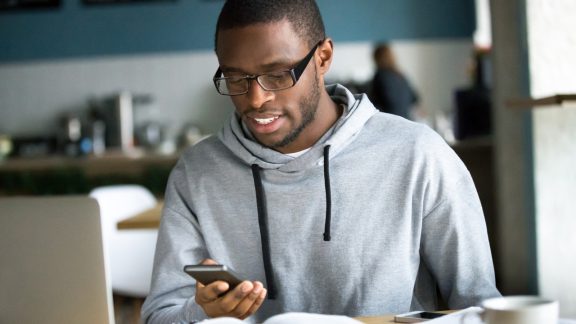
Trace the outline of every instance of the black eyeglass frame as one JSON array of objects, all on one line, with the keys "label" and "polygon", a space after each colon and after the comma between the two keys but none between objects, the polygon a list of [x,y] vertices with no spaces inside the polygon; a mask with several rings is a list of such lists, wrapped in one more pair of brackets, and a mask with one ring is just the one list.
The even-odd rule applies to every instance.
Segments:
[{"label": "black eyeglass frame", "polygon": [[244,79],[248,81],[246,89],[244,92],[231,94],[222,93],[218,85],[218,82],[222,81],[226,82],[227,79],[236,79],[239,77],[221,77],[222,71],[220,67],[217,70],[213,78],[214,84],[219,94],[229,96],[234,96],[246,94],[249,91],[250,83],[249,81],[256,80],[260,87],[267,91],[278,91],[288,89],[294,87],[300,78],[304,71],[308,65],[315,52],[318,47],[323,41],[319,41],[310,51],[294,68],[275,72],[276,73],[289,72],[292,79],[292,85],[284,88],[276,89],[268,89],[260,82],[259,78],[262,76],[268,75],[271,73],[266,73],[255,75],[246,75],[239,78]]}]

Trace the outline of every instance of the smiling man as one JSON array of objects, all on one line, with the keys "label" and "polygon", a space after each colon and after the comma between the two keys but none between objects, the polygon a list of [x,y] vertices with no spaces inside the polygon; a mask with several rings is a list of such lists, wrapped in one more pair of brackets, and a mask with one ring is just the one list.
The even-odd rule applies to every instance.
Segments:
[{"label": "smiling man", "polygon": [[[304,30],[296,31],[291,22],[286,18],[275,21],[256,23],[234,28],[237,18],[228,16],[237,13],[222,11],[217,32],[216,49],[220,67],[215,76],[215,82],[218,90],[225,95],[230,95],[239,116],[246,127],[260,144],[283,153],[294,153],[311,147],[336,121],[341,113],[338,106],[324,89],[323,76],[329,69],[333,54],[332,41],[325,38],[322,26],[309,26],[320,30],[311,34]],[[249,21],[254,17],[245,17]],[[265,6],[274,7],[270,3]],[[307,28],[300,25],[300,29]]]},{"label": "smiling man", "polygon": [[[365,95],[353,94],[341,85],[324,85],[324,77],[330,67],[334,52],[333,41],[327,37],[317,5],[313,0],[230,0],[225,3],[217,22],[215,48],[219,64],[213,79],[217,92],[230,97],[236,110],[220,133],[197,144],[183,153],[169,180],[156,253],[152,290],[143,307],[143,319],[149,323],[191,322],[210,317],[232,316],[258,323],[273,315],[292,311],[363,316],[405,312],[418,309],[434,310],[442,299],[451,308],[461,308],[478,304],[481,300],[498,295],[482,210],[470,175],[456,155],[437,134],[425,126],[377,111]],[[223,280],[204,285],[195,281],[182,270],[186,264],[226,264],[247,280],[233,288]]]}]

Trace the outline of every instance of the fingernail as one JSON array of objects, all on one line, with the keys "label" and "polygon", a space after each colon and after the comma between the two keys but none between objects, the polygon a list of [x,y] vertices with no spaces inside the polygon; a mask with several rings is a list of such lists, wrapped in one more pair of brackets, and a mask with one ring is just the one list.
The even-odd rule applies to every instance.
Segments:
[{"label": "fingernail", "polygon": [[241,288],[241,291],[244,293],[248,293],[252,288],[250,283],[244,283]]}]

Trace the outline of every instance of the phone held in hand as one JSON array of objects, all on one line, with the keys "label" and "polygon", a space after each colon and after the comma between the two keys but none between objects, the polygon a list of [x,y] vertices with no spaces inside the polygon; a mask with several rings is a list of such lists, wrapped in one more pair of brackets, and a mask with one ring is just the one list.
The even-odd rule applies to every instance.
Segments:
[{"label": "phone held in hand", "polygon": [[207,285],[216,281],[224,281],[228,283],[231,290],[243,281],[240,276],[227,266],[219,264],[217,265],[187,265],[184,267],[184,271],[195,279],[202,284]]},{"label": "phone held in hand", "polygon": [[394,322],[401,323],[417,323],[426,321],[440,317],[447,314],[439,312],[417,311],[406,313],[394,316]]}]

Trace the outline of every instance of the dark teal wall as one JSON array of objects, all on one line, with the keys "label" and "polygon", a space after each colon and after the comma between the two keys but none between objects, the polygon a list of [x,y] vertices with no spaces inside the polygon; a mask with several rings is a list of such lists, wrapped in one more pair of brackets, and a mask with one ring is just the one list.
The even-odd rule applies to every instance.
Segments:
[{"label": "dark teal wall", "polygon": [[[223,1],[215,0],[176,0],[172,2],[157,2],[114,5],[84,6],[80,0],[63,0],[59,9],[47,10],[0,12],[0,62],[42,59],[53,59],[125,54],[179,51],[212,48],[215,22]],[[337,41],[374,41],[403,39],[471,38],[475,25],[474,0],[318,0],[329,35]]]}]

